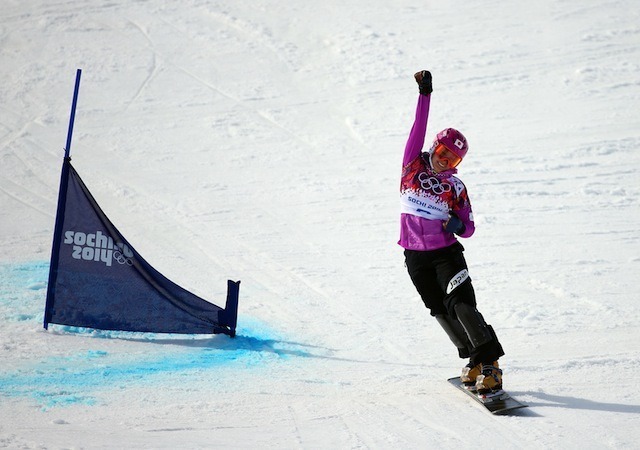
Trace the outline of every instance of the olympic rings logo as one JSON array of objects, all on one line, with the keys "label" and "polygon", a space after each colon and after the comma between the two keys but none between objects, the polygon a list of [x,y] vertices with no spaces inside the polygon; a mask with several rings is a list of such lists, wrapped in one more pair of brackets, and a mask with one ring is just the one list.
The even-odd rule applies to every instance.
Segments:
[{"label": "olympic rings logo", "polygon": [[134,253],[127,245],[121,242],[114,242],[113,238],[99,230],[94,233],[88,233],[77,231],[69,230],[64,233],[64,244],[72,245],[72,252],[71,256],[73,259],[86,261],[103,262],[106,266],[111,267],[114,260],[121,265],[133,266]]},{"label": "olympic rings logo", "polygon": [[427,173],[423,172],[419,174],[418,179],[420,182],[422,189],[430,191],[437,195],[440,195],[447,192],[451,192],[451,185],[447,183],[441,183],[435,176],[429,176]]},{"label": "olympic rings logo", "polygon": [[133,263],[131,259],[125,257],[121,252],[116,250],[113,254],[113,258],[120,264],[126,264],[132,267]]}]

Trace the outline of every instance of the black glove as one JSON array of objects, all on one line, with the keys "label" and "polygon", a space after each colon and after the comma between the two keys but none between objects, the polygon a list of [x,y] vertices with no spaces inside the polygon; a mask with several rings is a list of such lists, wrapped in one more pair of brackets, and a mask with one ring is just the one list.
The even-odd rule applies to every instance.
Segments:
[{"label": "black glove", "polygon": [[425,95],[429,95],[433,91],[432,84],[432,76],[430,72],[426,70],[419,71],[414,76],[419,86],[419,90],[420,94]]},{"label": "black glove", "polygon": [[464,232],[466,228],[462,220],[451,211],[449,220],[444,224],[444,230],[447,232],[456,234],[460,235]]}]

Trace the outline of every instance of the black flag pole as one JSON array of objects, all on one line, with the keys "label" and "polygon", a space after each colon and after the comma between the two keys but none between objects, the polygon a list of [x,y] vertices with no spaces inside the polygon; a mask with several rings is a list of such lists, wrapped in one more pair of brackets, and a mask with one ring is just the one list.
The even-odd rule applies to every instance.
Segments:
[{"label": "black flag pole", "polygon": [[53,301],[58,268],[58,256],[60,249],[62,237],[62,232],[68,182],[70,154],[71,143],[81,76],[82,70],[77,68],[75,85],[71,109],[64,159],[62,169],[55,224],[48,282],[46,303],[44,317],[44,328],[47,329],[51,313],[51,307]]},{"label": "black flag pole", "polygon": [[77,68],[75,85],[70,116],[69,126],[68,131],[65,150],[65,158],[69,158],[70,154],[71,142],[74,124],[77,101],[82,70]]}]

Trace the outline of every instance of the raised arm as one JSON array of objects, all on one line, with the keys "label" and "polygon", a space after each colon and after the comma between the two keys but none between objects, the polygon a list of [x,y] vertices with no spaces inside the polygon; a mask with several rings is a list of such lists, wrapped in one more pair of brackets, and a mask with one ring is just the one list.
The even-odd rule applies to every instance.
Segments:
[{"label": "raised arm", "polygon": [[430,100],[432,89],[432,78],[429,71],[424,70],[415,74],[414,76],[419,86],[420,95],[417,104],[415,120],[405,147],[403,162],[403,167],[415,159],[421,152],[424,145],[430,104]]}]

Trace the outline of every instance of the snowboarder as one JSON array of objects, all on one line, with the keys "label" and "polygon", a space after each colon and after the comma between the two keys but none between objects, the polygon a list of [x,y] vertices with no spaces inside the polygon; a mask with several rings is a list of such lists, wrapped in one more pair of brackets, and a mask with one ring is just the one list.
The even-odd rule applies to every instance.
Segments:
[{"label": "snowboarder", "polygon": [[469,390],[477,390],[478,394],[489,395],[502,391],[502,373],[497,360],[505,354],[492,327],[488,325],[476,307],[476,298],[463,253],[464,249],[455,236],[469,238],[475,230],[471,206],[465,185],[455,176],[458,166],[468,151],[467,139],[456,129],[448,128],[438,133],[429,151],[423,153],[432,89],[432,77],[430,71],[422,70],[414,75],[419,87],[419,96],[415,120],[405,148],[401,181],[401,227],[399,245],[404,248],[405,262],[410,277],[425,305],[457,348],[460,357],[469,361],[462,371],[461,380]]}]

